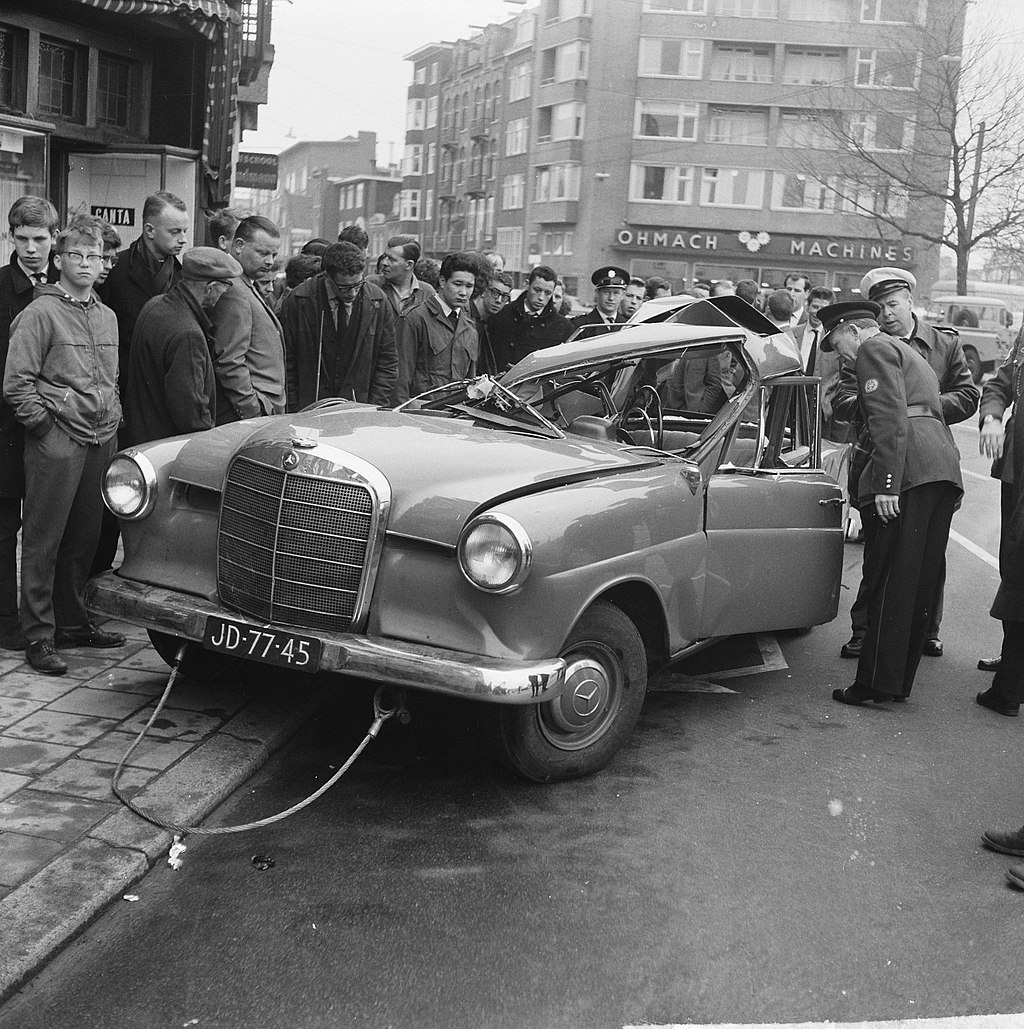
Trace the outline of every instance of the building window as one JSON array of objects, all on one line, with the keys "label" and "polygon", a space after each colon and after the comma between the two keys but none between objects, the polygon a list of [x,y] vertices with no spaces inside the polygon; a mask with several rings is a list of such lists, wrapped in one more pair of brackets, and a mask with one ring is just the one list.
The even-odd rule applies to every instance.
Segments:
[{"label": "building window", "polygon": [[426,80],[426,67],[421,65],[415,68],[414,75],[414,83],[420,85],[424,84]]},{"label": "building window", "polygon": [[828,149],[836,146],[837,128],[830,129],[826,119],[835,117],[827,112],[820,112],[811,114],[801,111],[782,111],[776,141],[778,146],[805,149]]},{"label": "building window", "polygon": [[551,24],[577,17],[590,15],[590,0],[544,0],[543,10],[544,24]]},{"label": "building window", "polygon": [[433,219],[434,197],[434,189],[426,189],[424,196],[424,218],[429,221]]},{"label": "building window", "polygon": [[915,24],[918,19],[920,0],[862,0],[861,22],[900,24]]},{"label": "building window", "polygon": [[27,74],[26,69],[27,34],[10,28],[0,26],[0,109],[24,112],[26,103]]},{"label": "building window", "polygon": [[429,71],[429,78],[428,80],[430,84],[435,84],[438,82],[439,74],[439,63],[435,61],[431,63]]},{"label": "building window", "polygon": [[436,143],[432,142],[427,144],[426,153],[426,174],[433,175],[436,170],[436,151],[437,153]]},{"label": "building window", "polygon": [[887,183],[871,184],[840,179],[836,189],[840,199],[838,205],[844,211],[863,214],[881,214],[896,218],[905,217],[907,212],[908,194],[904,187]]},{"label": "building window", "polygon": [[572,256],[574,244],[574,231],[565,231],[563,232],[543,232],[540,253],[557,257],[562,256]]},{"label": "building window", "polygon": [[909,115],[897,112],[886,112],[878,114],[855,114],[851,117],[849,133],[855,144],[866,151],[881,152],[897,152],[910,150],[913,139],[913,125]]},{"label": "building window", "polygon": [[699,109],[697,104],[684,102],[671,101],[641,100],[636,103],[634,134],[639,138],[653,138],[692,141],[697,140],[698,115]]},{"label": "building window", "polygon": [[521,16],[515,27],[515,37],[514,46],[517,47],[524,45],[533,41],[535,34],[535,19],[533,13]]},{"label": "building window", "polygon": [[401,221],[417,221],[420,217],[420,207],[421,191],[417,189],[403,189],[400,194],[400,203],[399,216]]},{"label": "building window", "polygon": [[422,145],[416,144],[406,146],[402,170],[404,175],[422,175],[422,163],[423,149]]},{"label": "building window", "polygon": [[727,16],[751,18],[778,18],[778,0],[717,0],[716,14],[723,16]]},{"label": "building window", "polygon": [[855,79],[857,87],[878,87],[898,89],[914,89],[916,74],[916,61],[910,60],[906,54],[897,50],[882,50],[858,48],[856,60],[856,75]]},{"label": "building window", "polygon": [[545,142],[579,138],[583,137],[585,121],[585,102],[572,101],[538,109],[537,142]]},{"label": "building window", "polygon": [[806,175],[775,172],[773,179],[772,208],[778,210],[792,210],[825,212],[833,210],[835,193],[826,183]]},{"label": "building window", "polygon": [[739,169],[715,167],[706,167],[702,169],[700,202],[702,206],[725,207],[760,208],[763,203],[764,181],[765,172],[761,170]]},{"label": "building window", "polygon": [[358,183],[355,187],[355,207],[362,208],[364,201],[364,183]]},{"label": "building window", "polygon": [[505,134],[505,155],[509,156],[526,153],[527,148],[529,120],[525,118],[511,119],[506,125]]},{"label": "building window", "polygon": [[530,62],[522,62],[512,68],[509,75],[509,93],[508,98],[509,102],[525,99],[530,95],[531,77],[532,68]]},{"label": "building window", "polygon": [[426,130],[436,127],[438,122],[438,108],[439,100],[438,96],[434,95],[427,98],[426,104],[425,125]]},{"label": "building window", "polygon": [[39,50],[38,108],[41,113],[71,120],[83,121],[81,101],[85,94],[84,76],[86,63],[83,52],[79,48],[63,45],[45,38],[40,39]]},{"label": "building window", "polygon": [[788,15],[789,20],[796,21],[807,21],[825,24],[847,23],[851,22],[851,6],[849,0],[789,0]]},{"label": "building window", "polygon": [[502,210],[517,210],[523,208],[525,197],[525,173],[516,173],[504,176],[502,184],[502,200],[501,204]]},{"label": "building window", "polygon": [[766,145],[768,140],[768,110],[720,107],[710,107],[708,114],[708,143],[759,145]]},{"label": "building window", "polygon": [[693,196],[694,169],[690,166],[680,166],[633,164],[631,168],[630,187],[630,200],[691,204]]},{"label": "building window", "polygon": [[504,257],[507,268],[511,271],[521,270],[523,245],[523,227],[511,227],[509,228],[498,228],[496,232],[496,250]]},{"label": "building window", "polygon": [[105,54],[100,54],[98,59],[97,100],[96,118],[98,124],[127,129],[130,124],[130,103],[132,68],[130,62]]},{"label": "building window", "polygon": [[589,50],[589,43],[582,41],[575,41],[543,51],[541,57],[541,82],[545,84],[583,79],[587,77]]},{"label": "building window", "polygon": [[422,130],[424,127],[424,120],[425,108],[423,99],[409,99],[407,105],[407,118],[406,127],[407,131]]},{"label": "building window", "polygon": [[842,52],[837,50],[805,49],[787,48],[784,59],[783,80],[785,84],[825,85],[838,82],[844,78],[846,73],[845,59]]},{"label": "building window", "polygon": [[689,14],[707,14],[707,0],[644,0],[643,10],[647,12]]},{"label": "building window", "polygon": [[703,67],[704,43],[699,39],[641,37],[639,51],[639,74],[643,76],[660,76],[698,79],[702,77]]},{"label": "building window", "polygon": [[534,191],[534,201],[538,203],[554,201],[574,201],[579,199],[580,165],[567,163],[535,168]]},{"label": "building window", "polygon": [[773,77],[772,59],[773,55],[773,48],[769,46],[749,45],[729,45],[715,44],[712,51],[711,76],[712,80],[743,82],[771,82]]}]

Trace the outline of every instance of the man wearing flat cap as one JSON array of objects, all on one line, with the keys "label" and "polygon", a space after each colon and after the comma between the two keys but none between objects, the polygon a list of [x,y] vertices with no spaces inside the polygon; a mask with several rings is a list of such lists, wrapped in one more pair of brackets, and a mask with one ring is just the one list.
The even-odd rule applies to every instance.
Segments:
[{"label": "man wearing flat cap", "polygon": [[866,630],[853,685],[833,691],[833,699],[846,704],[904,700],[909,696],[926,638],[930,615],[939,595],[941,570],[953,511],[963,491],[957,448],[942,415],[938,380],[928,363],[915,349],[878,329],[883,310],[877,302],[863,300],[829,305],[818,312],[824,334],[820,343],[823,352],[837,351],[855,378],[861,428],[850,471],[850,500],[861,512],[866,537],[864,582],[868,585]]},{"label": "man wearing flat cap", "polygon": [[229,254],[215,247],[196,247],[186,252],[182,260],[182,279],[167,292],[148,301],[141,310],[133,334],[122,397],[125,419],[124,442],[129,445],[213,428],[216,420],[216,381],[213,363],[214,329],[209,315],[224,294],[233,287],[232,281],[242,274],[241,265]]},{"label": "man wearing flat cap", "polygon": [[[874,268],[862,277],[860,286],[862,297],[880,305],[879,325],[886,334],[903,342],[923,357],[936,375],[939,385],[942,418],[948,426],[970,418],[977,409],[981,394],[974,382],[956,331],[921,323],[913,312],[913,292],[916,288],[916,279],[910,272],[894,267]],[[843,657],[858,658],[866,631],[867,598],[871,587],[865,574],[851,611],[852,635],[840,652]],[[841,421],[855,422],[857,408],[856,385],[852,370],[844,366],[833,403],[833,417]],[[928,628],[924,653],[930,656],[942,656],[943,647],[939,634],[942,611],[942,588],[932,614],[932,621]],[[945,567],[943,563],[939,580],[944,583]],[[865,572],[870,557],[865,550]]]},{"label": "man wearing flat cap", "polygon": [[[573,326],[578,329],[583,326],[606,326],[627,321],[627,317],[619,312],[619,305],[630,282],[630,276],[627,270],[614,266],[603,266],[592,273],[591,280],[595,290],[595,306],[589,313],[571,319]],[[592,329],[588,332],[593,333],[598,330]]]}]

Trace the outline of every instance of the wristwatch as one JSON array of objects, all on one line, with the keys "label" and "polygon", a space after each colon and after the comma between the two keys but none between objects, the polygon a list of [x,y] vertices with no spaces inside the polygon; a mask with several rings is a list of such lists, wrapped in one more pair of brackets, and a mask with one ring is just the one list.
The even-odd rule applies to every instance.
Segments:
[{"label": "wristwatch", "polygon": [[996,421],[996,416],[989,414],[982,419],[981,426],[983,427],[991,421]]}]

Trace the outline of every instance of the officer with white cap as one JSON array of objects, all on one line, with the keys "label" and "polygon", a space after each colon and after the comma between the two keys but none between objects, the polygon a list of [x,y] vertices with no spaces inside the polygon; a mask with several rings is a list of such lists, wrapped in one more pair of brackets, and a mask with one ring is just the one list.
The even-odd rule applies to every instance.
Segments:
[{"label": "officer with white cap", "polygon": [[619,312],[619,305],[630,280],[629,272],[618,266],[603,266],[592,273],[591,280],[595,290],[595,306],[590,312],[570,320],[576,328],[590,325],[605,326],[626,321],[627,317]]},{"label": "officer with white cap", "polygon": [[819,312],[824,334],[819,345],[824,353],[837,350],[854,375],[862,425],[850,472],[850,499],[861,512],[866,538],[863,582],[868,585],[866,629],[853,685],[833,691],[833,699],[846,704],[907,699],[925,643],[927,620],[938,596],[950,521],[962,488],[958,451],[941,416],[938,383],[932,369],[917,351],[878,329],[882,306],[868,299],[828,305]]},{"label": "officer with white cap", "polygon": [[[942,418],[948,426],[966,420],[976,412],[980,397],[955,330],[936,327],[920,321],[913,311],[913,292],[917,287],[916,278],[908,270],[892,267],[878,267],[863,276],[860,286],[862,297],[880,305],[879,324],[885,333],[906,343],[926,360],[939,380]],[[841,648],[841,657],[859,658],[867,625],[867,592],[870,587],[862,578],[861,588],[851,610],[852,638]],[[856,384],[852,369],[844,364],[833,404],[833,418],[854,423],[857,413]],[[939,634],[942,611],[942,591],[933,611],[924,650],[928,656],[942,656],[943,647]]]}]

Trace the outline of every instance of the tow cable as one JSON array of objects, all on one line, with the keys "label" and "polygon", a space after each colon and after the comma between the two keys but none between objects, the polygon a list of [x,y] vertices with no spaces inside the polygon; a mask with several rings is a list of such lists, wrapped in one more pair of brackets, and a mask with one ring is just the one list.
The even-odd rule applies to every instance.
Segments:
[{"label": "tow cable", "polygon": [[213,836],[238,833],[270,825],[302,810],[323,795],[339,781],[371,741],[376,738],[385,722],[396,714],[404,724],[410,719],[404,700],[404,694],[400,691],[393,707],[383,707],[384,686],[375,691],[373,702],[374,718],[365,736],[342,766],[312,794],[285,810],[258,820],[238,825],[213,827],[189,826],[165,821],[139,807],[121,790],[119,783],[124,767],[135,750],[144,739],[161,712],[175,683],[187,644],[183,643],[176,653],[166,687],[151,715],[116,766],[111,785],[113,792],[120,802],[134,813],[151,824],[175,833],[168,855],[168,863],[175,871],[181,867],[183,853],[187,849],[183,841],[186,835]]}]

